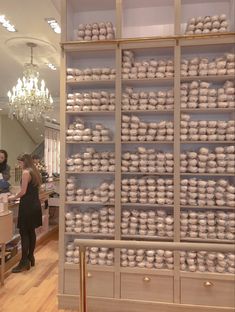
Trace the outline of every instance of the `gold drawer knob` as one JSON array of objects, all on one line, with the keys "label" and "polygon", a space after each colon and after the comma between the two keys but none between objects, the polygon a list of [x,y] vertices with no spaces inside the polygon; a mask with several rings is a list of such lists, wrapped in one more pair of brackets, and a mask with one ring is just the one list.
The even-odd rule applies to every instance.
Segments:
[{"label": "gold drawer knob", "polygon": [[215,284],[211,283],[213,282],[207,281],[205,282],[204,283],[204,287],[211,287]]},{"label": "gold drawer knob", "polygon": [[87,274],[88,279],[89,278],[93,277],[92,276],[92,275],[89,271]]},{"label": "gold drawer knob", "polygon": [[150,282],[151,280],[152,279],[148,277],[144,277],[143,280],[145,282]]}]

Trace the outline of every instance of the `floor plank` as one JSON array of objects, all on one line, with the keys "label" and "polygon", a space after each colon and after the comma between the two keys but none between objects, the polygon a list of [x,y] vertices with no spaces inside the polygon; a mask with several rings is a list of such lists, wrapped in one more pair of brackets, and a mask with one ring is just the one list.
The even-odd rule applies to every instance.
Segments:
[{"label": "floor plank", "polygon": [[58,309],[57,304],[58,269],[58,240],[55,235],[51,240],[46,241],[45,243],[38,247],[35,255],[36,261],[36,266],[30,269],[29,271],[17,274],[10,274],[5,280],[5,285],[0,288],[0,312],[42,312],[72,312],[72,310],[64,310]]}]

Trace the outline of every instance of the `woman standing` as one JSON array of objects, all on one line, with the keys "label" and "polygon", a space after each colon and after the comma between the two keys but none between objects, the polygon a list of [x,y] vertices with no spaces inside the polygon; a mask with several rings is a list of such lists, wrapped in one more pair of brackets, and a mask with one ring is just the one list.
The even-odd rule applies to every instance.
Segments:
[{"label": "woman standing", "polygon": [[9,181],[10,177],[10,166],[7,164],[8,156],[7,152],[5,150],[1,149],[0,152],[0,193],[4,193],[9,192],[9,187],[10,185],[8,181]]},{"label": "woman standing", "polygon": [[35,265],[34,251],[36,243],[36,237],[35,228],[36,228],[42,225],[42,217],[41,206],[39,198],[39,190],[41,183],[41,178],[39,173],[34,164],[32,159],[30,155],[24,154],[23,156],[19,156],[18,159],[19,165],[23,170],[22,174],[21,189],[17,195],[9,197],[9,200],[14,200],[20,198],[17,227],[19,228],[21,239],[22,255],[21,259],[19,263],[12,271],[14,273],[18,273],[31,268],[29,267]]}]

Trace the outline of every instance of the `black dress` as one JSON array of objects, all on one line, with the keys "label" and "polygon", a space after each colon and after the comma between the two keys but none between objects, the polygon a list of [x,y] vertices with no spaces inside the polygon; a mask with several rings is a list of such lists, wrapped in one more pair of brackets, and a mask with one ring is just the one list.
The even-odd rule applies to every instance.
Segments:
[{"label": "black dress", "polygon": [[36,228],[40,226],[42,226],[42,217],[41,204],[39,198],[39,192],[38,187],[33,185],[31,181],[28,184],[27,189],[25,195],[20,198],[17,227],[21,229],[27,229]]}]

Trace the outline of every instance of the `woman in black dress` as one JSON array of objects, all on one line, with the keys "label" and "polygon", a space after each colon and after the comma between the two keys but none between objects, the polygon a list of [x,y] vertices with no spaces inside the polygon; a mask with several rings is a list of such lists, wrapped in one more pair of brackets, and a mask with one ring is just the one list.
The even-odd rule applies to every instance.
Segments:
[{"label": "woman in black dress", "polygon": [[34,251],[36,243],[36,237],[35,228],[36,228],[42,225],[42,217],[41,206],[39,198],[39,190],[41,183],[41,179],[40,175],[38,171],[35,167],[32,159],[30,155],[24,154],[23,156],[19,156],[18,159],[19,164],[23,171],[22,173],[21,190],[17,195],[9,197],[9,200],[14,200],[20,198],[17,227],[19,228],[21,239],[22,255],[21,259],[19,263],[12,271],[14,273],[18,273],[31,268],[29,267],[35,265]]}]

